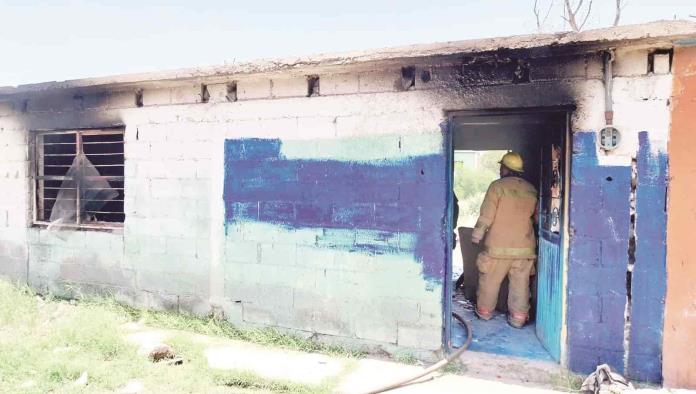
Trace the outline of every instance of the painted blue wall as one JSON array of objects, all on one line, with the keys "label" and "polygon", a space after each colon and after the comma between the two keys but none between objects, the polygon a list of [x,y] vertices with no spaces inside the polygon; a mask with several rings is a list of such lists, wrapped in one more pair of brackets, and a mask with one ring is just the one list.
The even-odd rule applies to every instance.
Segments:
[{"label": "painted blue wall", "polygon": [[634,379],[656,382],[661,382],[661,350],[666,282],[666,214],[667,158],[665,153],[655,153],[651,148],[647,131],[640,133],[637,160],[636,205],[636,245],[631,287],[632,296],[627,368],[624,372],[625,351],[624,346],[625,313],[627,300],[627,271],[629,258],[630,220],[630,201],[632,170],[630,166],[603,166],[598,163],[595,132],[574,134],[571,183],[570,216],[571,233],[568,272],[568,309],[567,320],[568,342],[568,362],[571,370],[583,373],[592,372],[597,365],[604,363]]},{"label": "painted blue wall", "polygon": [[632,278],[632,292],[631,325],[629,341],[628,369],[627,374],[632,378],[645,381],[662,382],[662,364],[661,360],[666,286],[666,197],[668,173],[667,155],[663,152],[652,152],[647,132],[641,132],[639,136],[640,147],[637,157],[636,218],[636,239],[635,262]]},{"label": "painted blue wall", "polygon": [[[286,159],[282,153],[282,141],[278,139],[258,139],[250,138],[225,141],[225,174],[224,197],[227,223],[246,220],[272,223],[290,228],[324,228],[323,236],[317,238],[317,246],[345,249],[378,254],[411,252],[422,263],[424,278],[441,283],[444,279],[446,246],[445,242],[446,182],[446,156],[439,154],[403,157],[398,159],[357,161],[306,159]],[[331,231],[336,230],[356,230],[355,232]],[[308,147],[318,142],[307,141]]]},{"label": "painted blue wall", "polygon": [[595,132],[584,132],[574,134],[571,175],[570,218],[571,233],[568,268],[567,299],[568,364],[571,370],[584,373],[593,372],[597,365],[606,363],[619,372],[624,370],[624,315],[627,294],[626,283],[630,229],[630,218],[629,203],[631,188],[631,168],[627,166],[600,166],[597,157]]}]

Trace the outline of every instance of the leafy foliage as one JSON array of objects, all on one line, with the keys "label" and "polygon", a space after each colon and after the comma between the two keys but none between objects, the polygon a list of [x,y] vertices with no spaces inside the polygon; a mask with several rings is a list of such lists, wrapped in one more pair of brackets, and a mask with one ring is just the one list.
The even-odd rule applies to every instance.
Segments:
[{"label": "leafy foliage", "polygon": [[461,162],[455,162],[454,175],[454,192],[459,200],[459,213],[458,226],[473,226],[472,221],[475,221],[485,194],[491,182],[498,178],[499,160],[504,152],[496,151],[488,151],[481,154],[478,158],[478,168],[473,168]]}]

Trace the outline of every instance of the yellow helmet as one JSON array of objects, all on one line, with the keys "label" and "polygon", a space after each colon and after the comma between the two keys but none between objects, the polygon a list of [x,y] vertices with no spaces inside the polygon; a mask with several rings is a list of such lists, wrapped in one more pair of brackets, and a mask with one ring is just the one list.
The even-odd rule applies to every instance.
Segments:
[{"label": "yellow helmet", "polygon": [[515,152],[509,152],[504,155],[499,163],[500,164],[515,172],[520,172],[520,173],[524,171],[524,164],[521,155]]}]

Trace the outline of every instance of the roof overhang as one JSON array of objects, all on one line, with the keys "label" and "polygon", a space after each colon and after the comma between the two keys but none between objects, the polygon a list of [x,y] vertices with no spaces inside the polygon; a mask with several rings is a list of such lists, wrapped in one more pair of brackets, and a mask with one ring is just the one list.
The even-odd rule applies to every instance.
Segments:
[{"label": "roof overhang", "polygon": [[539,57],[552,56],[564,53],[595,51],[620,46],[639,44],[670,47],[679,42],[691,42],[696,40],[696,23],[688,21],[659,21],[645,24],[590,30],[577,33],[571,32],[548,34],[536,34],[416,45],[333,54],[321,54],[313,56],[234,63],[216,66],[189,68],[166,71],[80,79],[13,86],[0,87],[0,99],[10,99],[14,96],[27,96],[61,90],[89,91],[96,90],[122,90],[187,83],[215,83],[264,75],[293,74],[302,75],[341,71],[345,69],[373,68],[393,65],[418,64],[437,58],[443,59],[496,52],[518,53],[523,52]]}]

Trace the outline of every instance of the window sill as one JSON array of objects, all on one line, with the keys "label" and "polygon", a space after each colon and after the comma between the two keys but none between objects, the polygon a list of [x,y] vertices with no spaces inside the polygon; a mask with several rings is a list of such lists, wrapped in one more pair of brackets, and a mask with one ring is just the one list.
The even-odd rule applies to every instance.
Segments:
[{"label": "window sill", "polygon": [[[124,228],[123,223],[118,223],[96,222],[98,223],[82,224],[67,224],[53,225],[53,227],[58,229],[65,230],[101,231],[110,232],[122,232],[123,228]],[[34,221],[32,226],[45,229],[49,227],[52,224],[50,222],[38,221]]]}]

